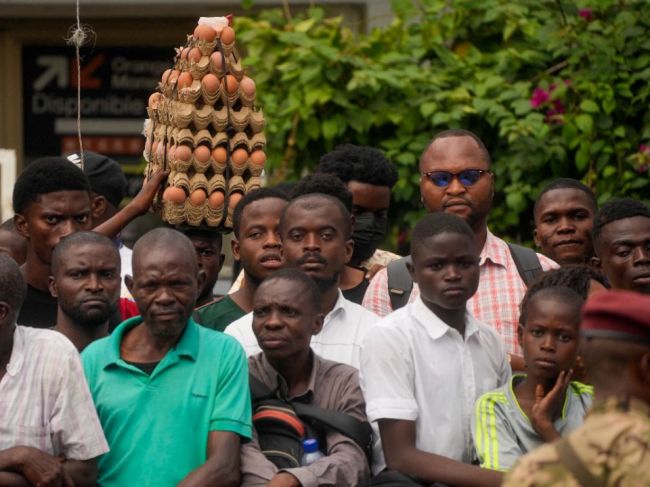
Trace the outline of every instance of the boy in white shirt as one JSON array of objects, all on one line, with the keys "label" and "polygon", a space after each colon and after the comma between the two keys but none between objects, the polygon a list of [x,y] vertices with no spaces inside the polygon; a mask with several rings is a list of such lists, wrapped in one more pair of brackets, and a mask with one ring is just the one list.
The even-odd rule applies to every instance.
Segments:
[{"label": "boy in white shirt", "polygon": [[399,482],[392,485],[427,485],[437,482],[458,486],[498,486],[502,475],[471,465],[475,458],[470,429],[474,400],[483,393],[504,384],[509,379],[510,369],[504,343],[492,328],[475,319],[466,309],[466,301],[477,291],[479,276],[479,254],[473,233],[468,224],[455,215],[435,212],[424,217],[414,228],[411,243],[412,263],[408,267],[414,281],[419,285],[421,296],[414,302],[385,317],[366,338],[361,352],[361,384],[367,404],[368,419],[378,427],[384,449],[375,452],[373,473],[377,474],[387,467],[375,480],[378,485],[390,478],[401,477]]}]

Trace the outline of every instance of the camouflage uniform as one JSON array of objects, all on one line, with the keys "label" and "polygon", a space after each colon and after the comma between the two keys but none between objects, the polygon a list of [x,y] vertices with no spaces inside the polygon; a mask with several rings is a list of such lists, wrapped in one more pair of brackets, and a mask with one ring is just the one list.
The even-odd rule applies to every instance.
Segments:
[{"label": "camouflage uniform", "polygon": [[[630,487],[639,487],[650,486],[650,405],[638,399],[622,401],[613,397],[591,410],[582,426],[568,435],[567,440],[588,471],[605,486]],[[560,460],[555,445],[547,444],[521,458],[505,478],[502,487],[546,487],[551,486],[580,487],[579,483],[564,464]]]}]

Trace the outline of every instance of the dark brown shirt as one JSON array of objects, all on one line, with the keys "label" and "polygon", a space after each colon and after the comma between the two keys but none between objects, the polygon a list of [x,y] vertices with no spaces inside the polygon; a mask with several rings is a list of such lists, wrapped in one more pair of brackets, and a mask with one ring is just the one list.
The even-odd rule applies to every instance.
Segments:
[{"label": "dark brown shirt", "polygon": [[[300,398],[302,401],[322,408],[346,413],[360,420],[366,421],[365,404],[359,384],[358,371],[351,366],[323,359],[313,353],[314,360],[308,388],[304,393],[290,399]],[[327,449],[326,456],[308,466],[283,470],[292,474],[300,481],[303,487],[313,487],[321,485],[342,485],[349,486],[364,485],[369,477],[369,467],[363,450],[350,438],[340,433],[331,431],[327,435]],[[280,470],[267,459],[260,450],[255,430],[253,441],[242,445],[241,454],[242,487],[265,486]],[[272,390],[279,388],[281,393],[288,395],[288,387],[285,381],[269,363],[262,352],[249,358],[249,372]]]}]

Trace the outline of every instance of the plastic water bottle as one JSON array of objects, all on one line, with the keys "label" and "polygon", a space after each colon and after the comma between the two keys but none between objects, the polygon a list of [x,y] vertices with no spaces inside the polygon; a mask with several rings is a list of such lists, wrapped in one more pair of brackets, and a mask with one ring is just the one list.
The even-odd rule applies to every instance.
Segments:
[{"label": "plastic water bottle", "polygon": [[325,456],[319,449],[318,439],[307,439],[303,441],[303,450],[304,452],[301,463],[302,466],[307,466],[315,462],[321,458]]}]

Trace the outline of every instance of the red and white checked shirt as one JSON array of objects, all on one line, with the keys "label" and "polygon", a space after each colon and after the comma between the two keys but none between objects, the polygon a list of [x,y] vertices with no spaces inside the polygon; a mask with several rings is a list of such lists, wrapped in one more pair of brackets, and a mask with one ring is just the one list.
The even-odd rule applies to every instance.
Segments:
[{"label": "red and white checked shirt", "polygon": [[[480,279],[477,292],[467,303],[468,309],[477,319],[494,327],[503,338],[509,353],[518,355],[522,354],[517,337],[517,332],[519,313],[519,305],[526,291],[526,286],[521,278],[506,242],[488,231],[485,244],[481,252],[479,261],[480,271]],[[379,316],[384,316],[393,311],[388,290],[387,269],[382,269],[372,279],[364,297],[362,305]],[[538,253],[538,255],[543,271],[558,267],[554,261]],[[418,287],[415,283],[408,302],[413,302],[420,294]]]}]

